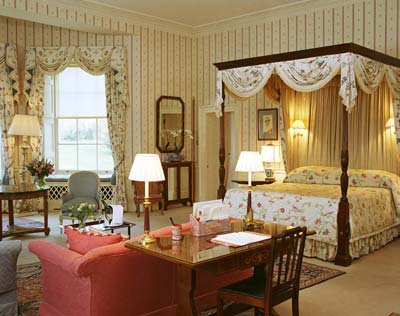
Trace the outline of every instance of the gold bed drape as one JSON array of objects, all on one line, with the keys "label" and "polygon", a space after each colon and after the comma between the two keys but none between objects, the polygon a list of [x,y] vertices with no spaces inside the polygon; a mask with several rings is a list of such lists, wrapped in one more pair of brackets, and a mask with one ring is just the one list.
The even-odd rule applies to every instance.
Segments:
[{"label": "gold bed drape", "polygon": [[[340,166],[340,162],[343,106],[338,93],[341,78],[336,77],[324,87],[314,92],[298,92],[286,86],[279,78],[275,78],[271,83],[274,87],[279,87],[281,108],[283,112],[285,129],[287,167],[288,171],[301,166],[309,165]],[[349,114],[349,168],[378,169],[400,174],[400,163],[395,136],[390,128],[385,127],[387,122],[392,115],[392,97],[387,82],[383,81],[374,94],[368,94],[357,88],[358,95],[354,109]],[[296,119],[302,120],[307,128],[306,132],[301,136],[296,135],[290,127]]]}]

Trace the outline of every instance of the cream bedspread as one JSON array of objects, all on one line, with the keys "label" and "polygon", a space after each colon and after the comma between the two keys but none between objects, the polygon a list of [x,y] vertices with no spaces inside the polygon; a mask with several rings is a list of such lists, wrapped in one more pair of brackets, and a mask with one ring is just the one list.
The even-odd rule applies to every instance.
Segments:
[{"label": "cream bedspread", "polygon": [[[322,169],[321,179],[316,175],[321,169],[320,167],[308,167],[308,169],[300,168],[304,179],[299,176],[299,170],[287,176],[287,181],[307,183],[278,183],[262,186],[257,186],[252,193],[252,206],[255,218],[290,225],[303,225],[315,230],[317,235],[310,236],[305,251],[306,255],[319,257],[326,260],[333,260],[336,253],[337,220],[336,220],[341,193],[339,184],[328,184],[338,182],[340,171],[336,168]],[[399,234],[400,226],[399,215],[400,205],[398,196],[393,197],[400,192],[395,174],[393,178],[382,171],[378,177],[366,171],[356,171],[350,176],[351,184],[364,186],[350,186],[347,194],[350,207],[350,223],[351,233],[350,250],[353,257],[358,257],[381,247]],[[246,215],[247,197],[247,188],[229,189],[225,196],[224,203],[228,204],[232,213],[231,217],[242,218]]]}]

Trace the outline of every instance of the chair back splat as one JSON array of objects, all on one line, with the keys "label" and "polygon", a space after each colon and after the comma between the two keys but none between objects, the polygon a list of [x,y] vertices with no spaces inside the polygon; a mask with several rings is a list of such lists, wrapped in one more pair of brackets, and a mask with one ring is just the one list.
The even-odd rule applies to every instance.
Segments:
[{"label": "chair back splat", "polygon": [[[263,265],[254,267],[254,274],[252,277],[233,284],[219,290],[218,294],[217,315],[235,315],[246,308],[255,307],[255,316],[273,316],[272,308],[286,300],[292,299],[292,312],[294,316],[299,316],[299,308],[298,304],[300,276],[306,235],[307,231],[307,227],[296,227],[272,236],[270,256],[267,262]],[[238,304],[232,304],[223,310],[224,301],[230,301]]]}]

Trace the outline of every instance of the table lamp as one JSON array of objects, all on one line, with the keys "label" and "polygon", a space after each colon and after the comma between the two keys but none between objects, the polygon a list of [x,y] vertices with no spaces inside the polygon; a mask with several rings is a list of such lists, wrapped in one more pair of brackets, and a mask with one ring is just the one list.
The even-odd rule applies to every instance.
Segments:
[{"label": "table lamp", "polygon": [[243,151],[240,154],[235,170],[235,171],[240,172],[248,172],[248,193],[247,208],[247,212],[246,216],[244,220],[244,229],[250,229],[255,226],[253,218],[253,211],[251,205],[251,195],[252,191],[251,172],[260,172],[264,171],[264,168],[260,153],[259,152]]},{"label": "table lamp", "polygon": [[23,160],[21,169],[20,174],[21,179],[20,180],[21,185],[26,183],[26,160],[27,152],[30,147],[28,140],[28,136],[34,136],[38,137],[41,136],[41,132],[39,122],[37,116],[28,115],[16,114],[13,119],[11,124],[8,130],[8,135],[22,136],[22,142],[20,146],[22,153]]},{"label": "table lamp", "polygon": [[303,136],[304,133],[306,129],[303,121],[301,120],[295,120],[292,126],[292,128],[294,132],[294,136]]},{"label": "table lamp", "polygon": [[280,161],[280,150],[279,146],[276,146],[272,144],[269,144],[265,146],[262,146],[261,151],[261,155],[262,161],[267,163],[267,168],[265,169],[266,179],[273,179],[274,177],[273,169],[270,167],[272,167],[271,163],[279,163]]},{"label": "table lamp", "polygon": [[129,180],[145,182],[145,191],[144,204],[144,236],[139,241],[142,245],[146,245],[151,243],[155,241],[155,238],[149,234],[150,230],[149,215],[149,211],[151,203],[149,199],[149,182],[165,181],[165,178],[160,159],[157,154],[136,154],[129,176]]}]

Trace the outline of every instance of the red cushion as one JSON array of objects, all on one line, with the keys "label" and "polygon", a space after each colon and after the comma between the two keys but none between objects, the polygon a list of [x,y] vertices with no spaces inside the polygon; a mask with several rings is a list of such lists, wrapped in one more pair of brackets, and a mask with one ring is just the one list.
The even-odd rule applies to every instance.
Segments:
[{"label": "red cushion", "polygon": [[70,250],[77,252],[81,254],[85,254],[91,250],[98,247],[114,244],[122,241],[122,237],[121,234],[97,235],[91,233],[81,232],[69,226],[65,226],[65,233],[67,237],[67,241],[69,245]]}]

